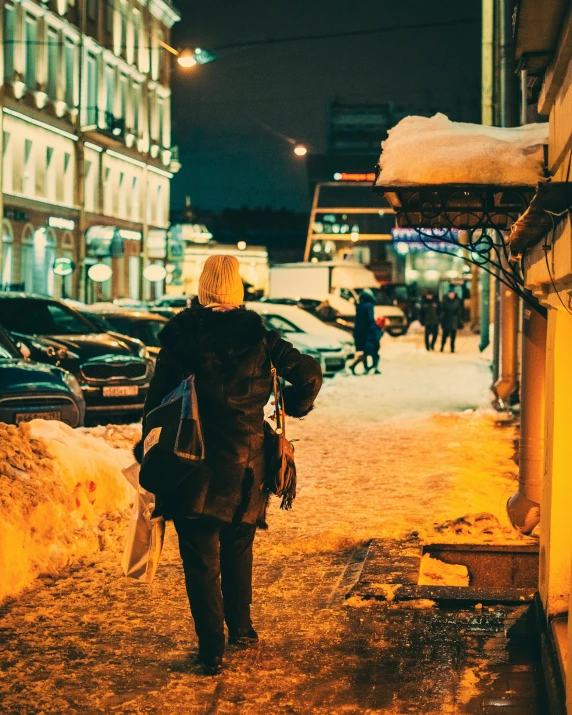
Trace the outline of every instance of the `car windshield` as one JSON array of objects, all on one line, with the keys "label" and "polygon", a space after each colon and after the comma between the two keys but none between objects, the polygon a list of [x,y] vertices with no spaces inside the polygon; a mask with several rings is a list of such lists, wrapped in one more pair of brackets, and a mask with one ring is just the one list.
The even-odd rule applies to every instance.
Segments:
[{"label": "car windshield", "polygon": [[165,321],[116,315],[110,314],[106,314],[105,319],[110,325],[114,331],[141,340],[147,347],[161,347],[157,336],[165,324]]},{"label": "car windshield", "polygon": [[302,333],[303,331],[295,325],[283,317],[276,315],[263,315],[263,320],[267,328],[281,333]]},{"label": "car windshield", "polygon": [[19,333],[41,335],[71,335],[96,334],[102,332],[94,324],[77,312],[62,304],[48,300],[8,298],[0,301],[0,322],[5,329]]},{"label": "car windshield", "polygon": [[5,331],[0,330],[0,360],[14,359],[15,358],[22,357],[16,347],[8,336],[3,332]]}]

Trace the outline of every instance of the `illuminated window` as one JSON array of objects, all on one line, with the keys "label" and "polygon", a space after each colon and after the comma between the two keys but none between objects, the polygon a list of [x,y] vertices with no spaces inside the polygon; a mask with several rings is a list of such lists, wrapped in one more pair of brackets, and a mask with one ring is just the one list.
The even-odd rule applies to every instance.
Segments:
[{"label": "illuminated window", "polygon": [[111,124],[115,114],[114,108],[115,100],[115,68],[106,64],[105,71],[106,101],[106,119],[105,123],[107,128]]},{"label": "illuminated window", "polygon": [[127,0],[121,0],[120,9],[121,20],[120,51],[120,55],[124,57],[126,56],[127,48],[128,21],[129,13],[129,8]]},{"label": "illuminated window", "polygon": [[86,58],[86,91],[87,95],[86,100],[87,104],[85,121],[86,125],[95,126],[98,124],[97,114],[98,116],[98,84],[97,57],[92,53],[88,52]]},{"label": "illuminated window", "polygon": [[22,177],[22,192],[28,196],[33,196],[35,192],[35,164],[34,159],[35,159],[33,143],[30,139],[24,139],[24,171]]},{"label": "illuminated window", "polygon": [[140,133],[140,110],[142,99],[141,83],[134,82],[132,88],[131,106],[132,108],[132,127],[133,133],[138,137]]},{"label": "illuminated window", "polygon": [[54,149],[51,147],[46,147],[46,198],[53,201],[56,200],[56,162],[54,154]]},{"label": "illuminated window", "polygon": [[137,176],[132,177],[131,205],[131,220],[135,222],[140,222],[140,196],[139,181]]},{"label": "illuminated window", "polygon": [[113,211],[113,190],[111,169],[107,166],[104,171],[104,214],[108,215],[112,215]]},{"label": "illuminated window", "polygon": [[162,226],[165,221],[165,205],[163,187],[162,185],[159,185],[157,189],[156,214],[156,222],[158,226]]},{"label": "illuminated window", "polygon": [[84,205],[87,212],[95,212],[96,208],[97,173],[97,166],[95,162],[86,159],[85,164],[85,201]]},{"label": "illuminated window", "polygon": [[15,11],[13,6],[9,5],[4,5],[4,35],[5,39],[4,46],[4,66],[5,78],[9,80],[13,78],[14,74],[14,49],[15,27]]},{"label": "illuminated window", "polygon": [[63,176],[64,202],[69,205],[74,205],[74,164],[71,153],[64,151]]},{"label": "illuminated window", "polygon": [[26,15],[25,26],[26,56],[25,82],[28,87],[35,90],[36,86],[36,79],[37,41],[37,19],[31,15]]},{"label": "illuminated window", "polygon": [[75,91],[76,81],[76,67],[77,49],[73,41],[66,40],[64,48],[65,74],[65,102],[69,108],[74,108],[76,105],[76,95]]},{"label": "illuminated window", "polygon": [[5,220],[2,225],[2,233],[0,249],[1,262],[0,285],[2,287],[8,288],[12,283],[13,240],[13,236],[11,227]]},{"label": "illuminated window", "polygon": [[136,65],[140,66],[141,62],[140,54],[141,34],[141,14],[139,10],[133,9],[133,21],[132,25],[133,29],[133,47],[132,62]]},{"label": "illuminated window", "polygon": [[125,218],[126,210],[126,205],[125,176],[124,172],[119,172],[119,179],[117,197],[117,215]]},{"label": "illuminated window", "polygon": [[122,73],[120,76],[120,113],[121,118],[125,121],[127,112],[128,90],[128,76]]},{"label": "illuminated window", "polygon": [[162,98],[157,98],[157,111],[158,133],[158,142],[161,146],[165,145],[164,137],[165,129],[165,117],[166,109],[165,100]]},{"label": "illuminated window", "polygon": [[14,178],[13,171],[14,170],[13,163],[13,152],[12,148],[13,144],[11,133],[4,131],[3,134],[3,153],[2,157],[3,163],[3,191],[12,191]]},{"label": "illuminated window", "polygon": [[56,30],[49,28],[47,32],[47,93],[51,99],[57,99],[59,64],[59,37]]}]

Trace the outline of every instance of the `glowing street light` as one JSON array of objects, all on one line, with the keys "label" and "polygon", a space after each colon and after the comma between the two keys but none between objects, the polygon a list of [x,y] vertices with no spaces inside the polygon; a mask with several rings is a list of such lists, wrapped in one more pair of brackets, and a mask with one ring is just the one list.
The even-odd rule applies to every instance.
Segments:
[{"label": "glowing street light", "polygon": [[189,69],[195,66],[197,63],[194,52],[189,49],[185,49],[180,52],[177,58],[177,61],[180,66],[185,69]]},{"label": "glowing street light", "polygon": [[297,144],[294,148],[294,154],[297,156],[302,157],[306,155],[308,151],[307,147],[301,144]]}]

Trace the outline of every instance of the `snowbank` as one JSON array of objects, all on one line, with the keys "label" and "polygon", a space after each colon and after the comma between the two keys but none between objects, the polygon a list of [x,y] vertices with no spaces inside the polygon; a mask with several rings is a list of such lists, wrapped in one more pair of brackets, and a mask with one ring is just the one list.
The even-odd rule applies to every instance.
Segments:
[{"label": "snowbank", "polygon": [[513,128],[503,128],[450,121],[445,115],[439,113],[432,117],[407,116],[388,132],[388,139],[383,142],[380,163],[381,171],[377,181],[379,186],[403,186],[421,184],[492,184],[504,186],[534,186],[545,178],[543,145],[548,141],[548,123],[531,124]]},{"label": "snowbank", "polygon": [[130,451],[112,447],[102,439],[76,431],[61,422],[35,420],[17,427],[0,423],[0,574],[0,601],[18,594],[41,574],[57,573],[64,566],[116,543],[115,532],[123,528],[122,513],[132,503],[133,491],[119,470],[133,461]]}]

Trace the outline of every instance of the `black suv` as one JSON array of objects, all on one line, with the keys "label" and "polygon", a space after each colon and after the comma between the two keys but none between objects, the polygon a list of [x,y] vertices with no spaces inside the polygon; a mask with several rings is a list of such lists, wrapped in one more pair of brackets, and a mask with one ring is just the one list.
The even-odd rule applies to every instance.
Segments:
[{"label": "black suv", "polygon": [[15,341],[26,346],[30,352],[30,359],[62,367],[72,373],[77,379],[83,391],[88,416],[131,413],[138,418],[143,407],[153,369],[147,350],[140,341],[113,333],[103,331],[77,311],[57,300],[40,296],[18,293],[0,293],[0,323],[11,335]]}]

